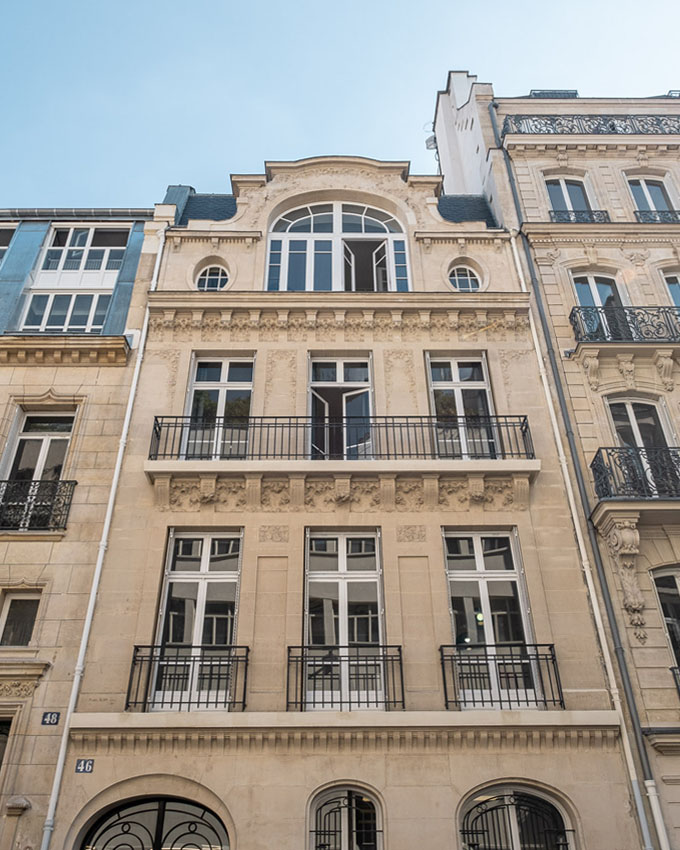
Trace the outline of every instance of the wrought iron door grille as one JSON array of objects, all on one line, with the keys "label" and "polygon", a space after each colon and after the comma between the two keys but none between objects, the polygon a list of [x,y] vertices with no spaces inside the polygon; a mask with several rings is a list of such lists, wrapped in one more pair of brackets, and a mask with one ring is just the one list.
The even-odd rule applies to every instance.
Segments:
[{"label": "wrought iron door grille", "polygon": [[564,708],[563,695],[555,653],[554,645],[508,644],[489,645],[441,646],[440,651],[446,709],[486,708],[503,709],[534,708]]},{"label": "wrought iron door grille", "polygon": [[345,791],[319,805],[314,818],[314,827],[311,831],[311,842],[312,850],[369,850],[383,850],[382,831],[378,829],[375,805],[371,800],[354,791]]},{"label": "wrought iron door grille", "polygon": [[577,306],[571,310],[570,319],[577,342],[680,342],[680,307],[623,307],[615,306],[607,307]]},{"label": "wrought iron door grille", "polygon": [[676,210],[635,210],[636,220],[640,223],[680,223],[680,211]]},{"label": "wrought iron door grille", "polygon": [[486,797],[471,808],[464,816],[461,831],[463,846],[467,850],[570,850],[573,846],[574,831],[565,827],[561,814],[550,802],[534,796],[515,792]]},{"label": "wrought iron door grille", "polygon": [[15,530],[19,531],[36,530],[54,531],[66,528],[76,481],[68,480],[56,481],[0,481],[0,530]]},{"label": "wrought iron door grille", "polygon": [[608,211],[604,210],[580,210],[576,211],[568,210],[550,210],[550,220],[554,223],[610,223],[610,219]]},{"label": "wrought iron door grille", "polygon": [[139,711],[209,709],[244,710],[245,704],[249,648],[241,646],[217,647],[213,645],[193,646],[135,646],[133,656],[125,709]]},{"label": "wrought iron door grille", "polygon": [[599,499],[680,499],[680,447],[605,447],[599,449],[590,465],[592,471],[596,493]]},{"label": "wrought iron door grille", "polygon": [[201,460],[339,460],[406,459],[481,459],[535,458],[527,416],[382,416],[323,418],[290,416],[199,419],[194,417],[155,417],[148,459]]},{"label": "wrought iron door grille", "polygon": [[288,649],[287,710],[358,710],[371,709],[394,710],[404,708],[404,694],[401,646],[375,645],[355,646],[295,646]]}]

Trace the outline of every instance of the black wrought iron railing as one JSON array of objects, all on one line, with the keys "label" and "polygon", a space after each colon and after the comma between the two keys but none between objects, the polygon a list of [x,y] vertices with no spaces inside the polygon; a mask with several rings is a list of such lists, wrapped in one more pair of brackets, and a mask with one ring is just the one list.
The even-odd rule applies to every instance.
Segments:
[{"label": "black wrought iron railing", "polygon": [[12,481],[0,481],[0,530],[8,530],[25,531],[29,530],[52,531],[62,530],[66,528],[76,482],[71,480],[45,481]]},{"label": "black wrought iron railing", "polygon": [[223,646],[152,645],[148,646],[135,646],[134,650],[126,701],[126,710],[146,711],[157,710],[181,710],[202,709],[243,710],[245,706],[249,648],[242,646]]},{"label": "black wrought iron railing", "polygon": [[570,319],[577,342],[680,342],[680,308],[667,306],[649,307],[625,307],[617,306],[607,307],[577,306],[571,310]]},{"label": "black wrought iron railing", "polygon": [[288,647],[287,710],[316,710],[320,709],[351,710],[378,709],[391,710],[404,709],[404,690],[402,670],[402,654],[400,646],[377,645],[343,646],[330,645]]},{"label": "black wrought iron railing", "polygon": [[441,646],[440,650],[446,709],[490,708],[505,709],[528,708],[564,708],[563,696],[554,647],[552,644],[497,644],[485,645]]},{"label": "black wrought iron railing", "polygon": [[666,210],[662,211],[652,210],[635,210],[636,220],[640,223],[680,223],[680,211],[676,210]]},{"label": "black wrought iron railing", "polygon": [[605,447],[599,449],[590,465],[593,475],[596,493],[599,499],[680,499],[680,447]]},{"label": "black wrought iron railing", "polygon": [[523,416],[379,416],[326,419],[292,416],[201,419],[191,417],[155,416],[149,455],[149,459],[200,460],[310,460],[435,459],[485,459],[534,458],[534,450],[527,418]]},{"label": "black wrought iron railing", "polygon": [[577,211],[565,210],[550,210],[550,220],[554,223],[609,223],[610,219],[608,211],[604,210],[581,210]]}]

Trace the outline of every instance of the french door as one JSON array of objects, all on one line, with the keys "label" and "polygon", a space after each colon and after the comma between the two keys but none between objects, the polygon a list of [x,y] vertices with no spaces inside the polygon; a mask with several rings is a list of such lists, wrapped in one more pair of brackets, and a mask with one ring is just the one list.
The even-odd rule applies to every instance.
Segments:
[{"label": "french door", "polygon": [[485,359],[437,358],[432,357],[428,362],[432,406],[436,417],[433,429],[433,453],[436,457],[449,458],[495,458],[499,451],[499,436],[491,418],[492,404]]},{"label": "french door", "polygon": [[385,685],[382,658],[382,611],[377,535],[316,533],[307,536],[307,568],[305,642],[307,647],[307,661],[304,673],[306,684],[306,708],[351,709],[383,707]]},{"label": "french door", "polygon": [[540,696],[538,684],[540,677],[535,658],[526,651],[529,628],[527,610],[510,536],[485,534],[459,535],[445,534],[444,539],[454,641],[456,648],[456,686],[461,704],[470,707],[507,707],[536,704]]},{"label": "french door", "polygon": [[314,359],[310,365],[311,439],[310,451],[312,459],[366,459],[371,457],[373,446],[371,423],[371,396],[369,359],[318,360]]},{"label": "french door", "polygon": [[595,339],[626,340],[634,338],[634,332],[623,308],[624,304],[615,280],[606,276],[587,274],[575,276],[573,280],[578,302],[582,307],[593,308],[585,313],[584,320],[588,334]]},{"label": "french door", "polygon": [[677,492],[680,488],[680,470],[675,454],[668,451],[668,443],[657,406],[646,402],[621,400],[610,402],[609,406],[619,443],[623,447],[634,450],[624,455],[622,471],[627,480],[627,484],[634,487],[638,493],[653,497],[670,492]]},{"label": "french door", "polygon": [[60,480],[73,426],[74,416],[58,414],[27,414],[23,420],[9,468],[8,481],[0,484],[0,526],[22,529],[47,527],[56,504],[58,480]]},{"label": "french door", "polygon": [[151,699],[153,709],[227,707],[230,701],[230,689],[235,670],[232,649],[235,637],[241,535],[210,535],[182,534],[171,540],[160,626],[160,648]]},{"label": "french door", "polygon": [[188,458],[214,459],[227,458],[244,458],[248,454],[249,420],[252,387],[253,361],[237,359],[199,359],[196,363],[189,395],[188,411],[190,418],[188,426],[183,429],[183,454]]}]

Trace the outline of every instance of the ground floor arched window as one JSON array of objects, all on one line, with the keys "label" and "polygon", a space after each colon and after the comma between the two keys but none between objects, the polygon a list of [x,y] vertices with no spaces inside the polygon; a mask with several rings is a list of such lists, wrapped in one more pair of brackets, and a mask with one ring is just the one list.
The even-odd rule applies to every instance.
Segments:
[{"label": "ground floor arched window", "polygon": [[466,808],[462,821],[461,834],[462,844],[465,850],[574,850],[572,830],[568,829],[563,816],[555,805],[544,799],[516,789],[491,789],[475,796]]},{"label": "ground floor arched window", "polygon": [[336,788],[319,795],[315,801],[312,811],[310,850],[382,850],[382,832],[380,825],[378,807],[371,797],[358,790]]},{"label": "ground floor arched window", "polygon": [[225,828],[220,819],[209,809],[183,799],[161,797],[138,799],[126,802],[107,812],[94,823],[87,833],[78,850],[188,850],[229,850],[229,839]]}]

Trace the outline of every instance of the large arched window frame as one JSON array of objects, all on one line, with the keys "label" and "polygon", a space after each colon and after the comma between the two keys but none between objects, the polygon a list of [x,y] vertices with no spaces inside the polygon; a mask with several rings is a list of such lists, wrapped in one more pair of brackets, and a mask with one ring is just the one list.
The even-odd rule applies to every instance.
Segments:
[{"label": "large arched window frame", "polygon": [[190,847],[194,850],[229,850],[229,838],[224,824],[211,810],[194,802],[174,797],[149,797],[125,801],[98,818],[88,830],[78,850],[121,850],[131,848],[138,850],[181,850]]},{"label": "large arched window frame", "polygon": [[576,850],[575,834],[565,810],[553,800],[538,794],[532,789],[510,786],[488,788],[474,795],[463,807],[460,830],[462,850],[496,850],[501,847],[505,850]]},{"label": "large arched window frame", "polygon": [[402,226],[390,213],[362,204],[334,201],[299,207],[288,211],[276,219],[269,233],[267,272],[265,287],[268,291],[285,291],[404,292],[409,290],[408,253],[406,238]]},{"label": "large arched window frame", "polygon": [[374,796],[359,788],[346,786],[331,788],[317,795],[313,801],[310,814],[309,850],[383,850],[383,828],[381,807]]}]

